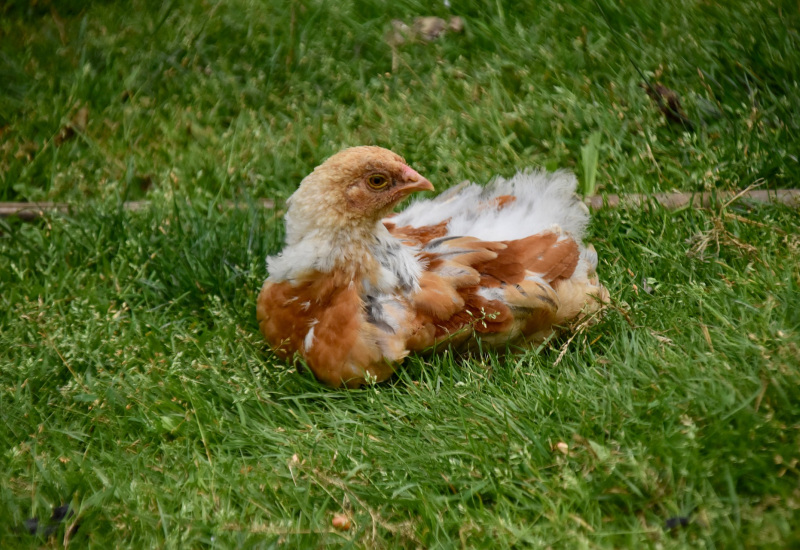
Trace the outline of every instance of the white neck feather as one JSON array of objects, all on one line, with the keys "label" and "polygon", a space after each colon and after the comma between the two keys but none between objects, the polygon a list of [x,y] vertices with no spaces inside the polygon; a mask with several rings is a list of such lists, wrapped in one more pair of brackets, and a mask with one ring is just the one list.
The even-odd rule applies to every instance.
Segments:
[{"label": "white neck feather", "polygon": [[267,258],[267,267],[270,280],[277,282],[287,281],[293,282],[313,272],[329,273],[335,270],[341,270],[348,274],[352,280],[361,279],[366,293],[400,291],[411,292],[418,290],[422,267],[415,248],[403,244],[389,233],[380,220],[373,228],[348,227],[335,231],[319,228],[309,228],[307,223],[287,217],[287,245],[281,253]]}]

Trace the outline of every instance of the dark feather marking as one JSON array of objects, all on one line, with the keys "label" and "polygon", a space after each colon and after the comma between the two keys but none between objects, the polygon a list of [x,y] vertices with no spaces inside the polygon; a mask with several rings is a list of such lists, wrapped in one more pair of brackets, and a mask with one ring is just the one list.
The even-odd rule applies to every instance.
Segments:
[{"label": "dark feather marking", "polygon": [[545,295],[541,295],[537,297],[542,302],[546,303],[555,309],[559,308],[558,307],[557,303],[551,298],[549,296]]},{"label": "dark feather marking", "polygon": [[537,285],[543,293],[548,293],[550,287],[542,283],[536,282]]},{"label": "dark feather marking", "polygon": [[461,238],[461,236],[446,236],[435,239],[431,240],[428,244],[425,245],[424,249],[431,249],[436,247],[445,242],[456,239]]},{"label": "dark feather marking", "polygon": [[453,251],[437,253],[437,259],[448,259],[462,255],[471,251],[469,251],[462,249],[454,249]]},{"label": "dark feather marking", "polygon": [[[414,287],[415,281],[410,273],[405,272],[401,270],[395,270],[391,262],[389,262],[382,256],[378,256],[379,261],[384,268],[398,276],[400,288],[407,292],[411,290]],[[386,256],[397,256],[400,250],[403,245],[399,241],[393,240],[381,241],[381,243],[385,248]]]},{"label": "dark feather marking", "polygon": [[383,315],[383,306],[379,303],[374,296],[367,295],[366,298],[365,309],[367,322],[377,327],[383,331],[391,334],[395,334],[394,328],[382,319]]}]

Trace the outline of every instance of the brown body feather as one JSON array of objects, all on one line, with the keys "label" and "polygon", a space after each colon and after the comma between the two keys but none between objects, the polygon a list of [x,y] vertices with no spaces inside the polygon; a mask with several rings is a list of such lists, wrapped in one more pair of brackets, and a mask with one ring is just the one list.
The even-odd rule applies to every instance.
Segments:
[{"label": "brown body feather", "polygon": [[[579,249],[575,240],[552,233],[544,233],[513,241],[486,242],[468,237],[448,240],[434,250],[420,254],[428,266],[420,278],[418,291],[399,300],[408,309],[406,330],[391,335],[382,333],[367,320],[365,302],[360,297],[361,282],[332,274],[310,273],[305,281],[293,284],[266,282],[258,298],[257,314],[261,330],[280,357],[287,358],[299,352],[319,380],[329,385],[359,386],[369,375],[380,382],[393,374],[393,364],[410,352],[420,352],[444,342],[457,346],[478,334],[491,345],[543,339],[557,329],[557,325],[577,317],[583,309],[595,310],[607,296],[602,288],[588,282],[576,284],[570,280],[579,261]],[[434,240],[428,236],[440,233],[438,228],[420,228],[415,244],[427,244]],[[481,289],[497,289],[499,299],[489,299],[481,294]],[[306,349],[304,340],[313,326],[313,344]],[[412,232],[396,229],[398,235],[409,240]],[[387,347],[395,348],[390,358],[384,352]]]},{"label": "brown body feather", "polygon": [[[265,282],[257,301],[257,317],[262,332],[280,357],[289,358],[298,352],[302,355],[317,378],[328,385],[339,386],[344,382],[355,387],[363,382],[366,372],[378,380],[387,379],[392,373],[391,363],[383,359],[380,348],[376,345],[375,330],[366,320],[364,314],[364,305],[355,286],[345,281],[313,272],[305,282],[298,284]],[[306,346],[305,338],[313,327],[312,345]]]}]

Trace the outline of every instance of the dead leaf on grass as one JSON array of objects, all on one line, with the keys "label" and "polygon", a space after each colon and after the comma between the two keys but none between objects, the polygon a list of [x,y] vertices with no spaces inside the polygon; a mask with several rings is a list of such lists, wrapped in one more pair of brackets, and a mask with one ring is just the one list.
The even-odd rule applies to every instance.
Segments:
[{"label": "dead leaf on grass", "polygon": [[25,159],[27,161],[31,161],[36,152],[38,151],[39,147],[37,143],[32,141],[26,141],[20,144],[14,156],[17,160]]},{"label": "dead leaf on grass", "polygon": [[652,85],[648,83],[644,83],[640,86],[644,88],[647,94],[657,105],[669,122],[683,125],[688,131],[694,131],[694,127],[690,120],[684,111],[678,93],[659,83]]},{"label": "dead leaf on grass", "polygon": [[59,146],[65,142],[70,140],[76,136],[78,132],[84,133],[88,125],[89,115],[89,111],[88,107],[84,106],[75,113],[69,123],[64,126],[55,137],[54,141],[57,146]]},{"label": "dead leaf on grass", "polygon": [[410,25],[402,20],[396,19],[391,21],[391,29],[386,36],[386,41],[390,46],[395,47],[405,43],[419,40],[423,40],[429,42],[437,40],[446,34],[446,32],[459,33],[464,32],[464,19],[458,16],[451,17],[449,21],[439,17],[432,16],[416,17]]}]

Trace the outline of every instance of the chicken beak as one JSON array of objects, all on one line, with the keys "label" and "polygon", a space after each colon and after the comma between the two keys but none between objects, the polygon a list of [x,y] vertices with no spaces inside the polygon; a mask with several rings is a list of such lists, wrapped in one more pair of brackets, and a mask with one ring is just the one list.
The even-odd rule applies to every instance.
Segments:
[{"label": "chicken beak", "polygon": [[435,189],[431,182],[424,178],[420,178],[422,179],[404,184],[401,185],[400,189],[404,195],[419,191],[434,191]]},{"label": "chicken beak", "polygon": [[398,187],[398,191],[404,196],[417,191],[434,191],[434,187],[431,182],[422,176],[418,172],[407,166],[403,166],[403,182]]}]

